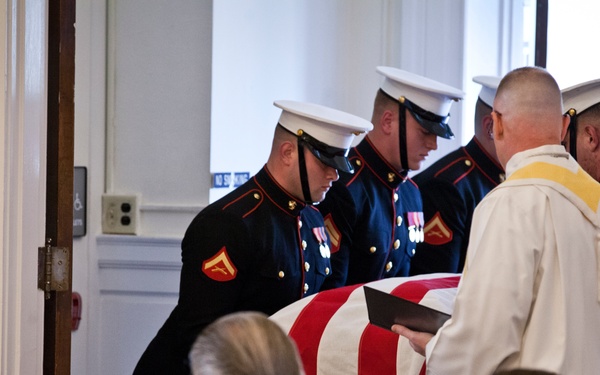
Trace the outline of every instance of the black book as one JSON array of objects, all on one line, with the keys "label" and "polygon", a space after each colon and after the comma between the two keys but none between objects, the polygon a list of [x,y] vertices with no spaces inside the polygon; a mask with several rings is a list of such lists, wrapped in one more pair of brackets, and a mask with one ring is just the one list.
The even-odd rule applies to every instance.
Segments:
[{"label": "black book", "polygon": [[411,330],[436,334],[437,330],[451,317],[448,314],[390,294],[364,285],[364,290],[370,323],[385,329],[391,330],[392,325],[397,324],[403,325]]}]

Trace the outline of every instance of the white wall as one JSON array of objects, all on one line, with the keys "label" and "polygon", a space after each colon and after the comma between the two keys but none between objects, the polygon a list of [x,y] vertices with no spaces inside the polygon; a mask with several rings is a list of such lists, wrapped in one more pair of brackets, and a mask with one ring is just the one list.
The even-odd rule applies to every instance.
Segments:
[{"label": "white wall", "polygon": [[[390,26],[393,34],[397,39],[388,47],[392,56],[392,65],[442,82],[460,89],[468,94],[463,86],[466,27],[466,1],[462,0],[447,1],[441,0],[432,0],[424,1],[413,0],[401,2],[401,6],[394,8],[395,17],[390,19]],[[455,135],[455,139],[449,140],[438,138],[438,149],[434,152],[422,163],[421,170],[426,168],[438,159],[461,145],[464,119],[464,102],[452,103],[450,125]],[[416,170],[409,175],[418,174]]]},{"label": "white wall", "polygon": [[[213,92],[211,139],[211,172],[245,172],[256,173],[266,162],[271,146],[272,135],[281,111],[272,105],[275,100],[286,99],[314,102],[349,112],[370,120],[372,102],[378,82],[375,66],[390,63],[382,56],[389,32],[385,27],[387,1],[298,1],[290,0],[250,1],[227,0],[214,3]],[[227,193],[229,189],[212,189],[211,201]]]},{"label": "white wall", "polygon": [[37,248],[45,244],[45,221],[46,137],[47,119],[46,112],[47,14],[48,8],[46,2],[28,0],[0,1],[0,49],[3,53],[0,62],[2,73],[0,84],[2,89],[0,109],[0,169],[3,173],[0,232],[0,374],[41,374],[43,361],[44,295],[37,287]]},{"label": "white wall", "polygon": [[[264,164],[270,151],[271,137],[280,112],[272,103],[279,98],[314,102],[346,111],[370,120],[373,100],[382,78],[375,70],[377,65],[389,65],[408,70],[460,88],[463,80],[464,2],[439,0],[419,1],[360,0],[310,1],[279,0],[257,1],[223,0],[214,3],[213,83],[210,172],[245,172],[256,173]],[[440,140],[439,149],[425,165],[461,145],[462,106],[458,104],[452,110],[452,121],[457,137],[453,141]],[[225,189],[211,189],[210,201],[214,201],[231,190]]]},{"label": "white wall", "polygon": [[600,2],[583,0],[572,0],[568,2],[557,0],[549,0],[547,68],[550,73],[554,75],[561,88],[566,88],[586,81],[600,78],[600,51],[596,45],[597,38],[600,34],[600,24],[597,19],[600,12]]},{"label": "white wall", "polygon": [[107,156],[106,190],[111,193],[140,194],[142,206],[140,234],[152,236],[180,236],[185,226],[208,201],[209,177],[209,148],[211,101],[212,21],[212,1],[180,0],[175,2],[160,0],[132,0],[120,1],[110,0],[108,8],[107,145],[109,149]]},{"label": "white wall", "polygon": [[101,303],[98,278],[98,255],[95,238],[100,234],[101,221],[100,212],[100,198],[105,188],[106,81],[106,3],[102,1],[76,1],[76,53],[75,90],[74,165],[87,167],[87,234],[82,237],[75,237],[73,241],[73,291],[82,294],[82,317],[78,330],[72,333],[71,374],[99,374],[101,359],[98,354],[100,345],[95,338],[99,337],[102,326],[100,320]]}]

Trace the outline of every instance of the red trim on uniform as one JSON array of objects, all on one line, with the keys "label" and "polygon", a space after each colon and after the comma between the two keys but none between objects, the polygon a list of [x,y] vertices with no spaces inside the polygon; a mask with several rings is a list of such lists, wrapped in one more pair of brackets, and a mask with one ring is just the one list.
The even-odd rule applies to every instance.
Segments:
[{"label": "red trim on uniform", "polygon": [[308,291],[303,289],[306,283],[306,273],[304,270],[305,259],[304,256],[304,248],[302,247],[302,243],[303,239],[301,231],[301,216],[296,217],[296,228],[298,241],[297,245],[297,249],[300,259],[300,269],[302,274],[302,278],[300,292],[299,299],[303,298]]},{"label": "red trim on uniform", "polygon": [[[276,186],[279,187],[282,192],[288,196],[290,200],[295,201],[297,205],[303,207],[307,204],[301,201],[289,194],[288,191],[281,186],[270,173],[265,165],[264,169],[267,174],[271,179]],[[258,182],[254,177],[256,183],[260,188],[265,196],[277,207],[288,215],[294,217],[295,215],[291,213],[287,207],[283,207],[273,200],[263,187]]]},{"label": "red trim on uniform", "polygon": [[260,193],[260,198],[257,202],[254,208],[245,213],[242,217],[245,218],[253,212],[259,207],[263,200],[263,196],[265,195],[261,190],[257,189],[252,189],[247,192],[236,199],[223,206],[222,211],[223,211],[233,204],[244,198],[250,194],[255,193],[253,192]]},{"label": "red trim on uniform", "polygon": [[473,171],[476,166],[475,162],[466,151],[464,147],[463,146],[463,151],[467,156],[456,159],[451,163],[447,165],[443,168],[438,171],[434,176],[437,177],[444,171],[448,169],[458,163],[463,162],[463,164],[465,160],[470,160],[471,164],[466,172],[462,174],[453,181],[451,183],[456,184],[464,178],[470,173]]},{"label": "red trim on uniform", "polygon": [[437,177],[443,172],[459,162],[469,158],[466,157],[462,157],[458,159],[455,159],[452,163],[448,164],[442,168],[436,173],[435,172],[434,177]]},{"label": "red trim on uniform", "polygon": [[349,286],[336,289],[336,293],[318,293],[299,314],[289,331],[288,335],[295,341],[300,352],[306,375],[317,375],[317,362],[319,343],[327,325],[332,317],[347,300],[351,293],[362,284],[357,285]]},{"label": "red trim on uniform", "polygon": [[411,179],[413,178],[407,177],[406,176],[406,180],[411,183],[416,187],[418,188],[418,184]]},{"label": "red trim on uniform", "polygon": [[[379,157],[384,164],[394,173],[396,177],[403,181],[408,177],[400,175],[392,165],[386,160],[372,143],[367,136],[365,139],[371,146],[373,150]],[[364,165],[372,172],[374,176],[382,182],[386,187],[390,188],[390,182],[380,177],[378,173],[366,162],[364,158],[359,151],[355,147],[355,152],[360,156],[362,160]],[[346,186],[350,185],[348,183]]]},{"label": "red trim on uniform", "polygon": [[[475,137],[473,139],[474,141],[479,147],[482,152],[501,170],[503,170],[504,169],[501,164],[497,161],[495,157],[490,154],[482,145],[479,140]],[[469,154],[466,150],[466,148],[465,147],[465,151],[468,155]]]},{"label": "red trim on uniform", "polygon": [[[390,358],[397,358],[398,335],[390,331],[384,330],[382,328],[369,324],[365,329],[361,338],[360,345],[358,351],[358,373],[363,374],[392,375],[396,375],[396,361],[390,361]],[[460,276],[454,276],[446,278],[427,279],[408,281],[397,286],[390,294],[397,296],[419,303],[426,294],[431,290],[436,289],[453,288],[457,287],[460,280]],[[425,367],[424,363],[421,372]]]},{"label": "red trim on uniform", "polygon": [[[486,154],[489,158],[501,171],[504,170],[502,166],[483,148],[477,139],[475,139],[475,143],[478,145],[482,152]],[[498,185],[498,182],[493,178],[487,174],[485,170],[481,168],[478,164],[474,163],[474,167],[475,165],[479,171],[480,170],[483,175],[496,186]],[[465,147],[464,151],[470,158],[471,156]]]},{"label": "red trim on uniform", "polygon": [[[357,156],[353,157],[352,156],[349,160],[353,166],[354,164],[355,166],[354,160],[357,159],[361,161],[361,165],[356,169],[351,179],[347,182],[346,186],[348,186],[352,184],[358,177],[363,169],[365,162],[361,157]],[[356,151],[357,153],[359,152],[357,151]]]}]

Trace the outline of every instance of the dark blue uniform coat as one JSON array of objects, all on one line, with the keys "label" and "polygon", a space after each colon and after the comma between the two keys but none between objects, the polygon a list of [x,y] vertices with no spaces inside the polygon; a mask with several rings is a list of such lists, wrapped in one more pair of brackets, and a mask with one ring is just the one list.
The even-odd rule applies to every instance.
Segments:
[{"label": "dark blue uniform coat", "polygon": [[474,208],[483,198],[490,191],[504,179],[504,170],[478,143],[474,137],[467,145],[448,154],[414,177],[414,181],[418,184],[423,200],[425,220],[425,241],[417,245],[417,251],[411,263],[411,275],[439,272],[462,272],[465,260]]},{"label": "dark blue uniform coat", "polygon": [[333,273],[326,281],[324,288],[332,288],[397,276],[408,276],[410,260],[415,250],[416,242],[422,240],[423,217],[421,200],[417,186],[408,178],[404,177],[377,152],[367,137],[357,146],[350,151],[349,158],[355,170],[354,174],[341,173],[340,178],[333,186],[322,203],[317,206],[323,215],[331,241],[332,253],[331,258]]},{"label": "dark blue uniform coat", "polygon": [[288,194],[276,183],[264,167],[256,176],[226,196],[207,207],[197,215],[188,228],[182,243],[182,264],[179,302],[163,326],[148,347],[136,367],[135,374],[177,374],[190,373],[186,361],[190,348],[199,332],[207,325],[216,319],[229,313],[246,310],[259,311],[269,315],[303,297],[319,291],[325,278],[330,272],[329,245],[322,217],[316,208],[307,205]]}]

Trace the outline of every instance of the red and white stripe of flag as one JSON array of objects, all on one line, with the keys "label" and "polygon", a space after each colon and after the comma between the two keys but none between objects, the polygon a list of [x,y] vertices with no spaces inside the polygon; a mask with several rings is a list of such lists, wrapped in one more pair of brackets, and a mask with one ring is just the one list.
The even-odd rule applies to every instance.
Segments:
[{"label": "red and white stripe of flag", "polygon": [[[424,358],[413,351],[406,339],[384,329],[369,324],[362,284],[321,292],[302,299],[271,316],[297,344],[305,369],[306,375],[346,375],[350,374],[365,375],[415,375],[424,374]],[[455,274],[431,274],[417,276],[392,278],[371,282],[366,285],[450,314],[453,308],[454,299],[460,276]]]}]

